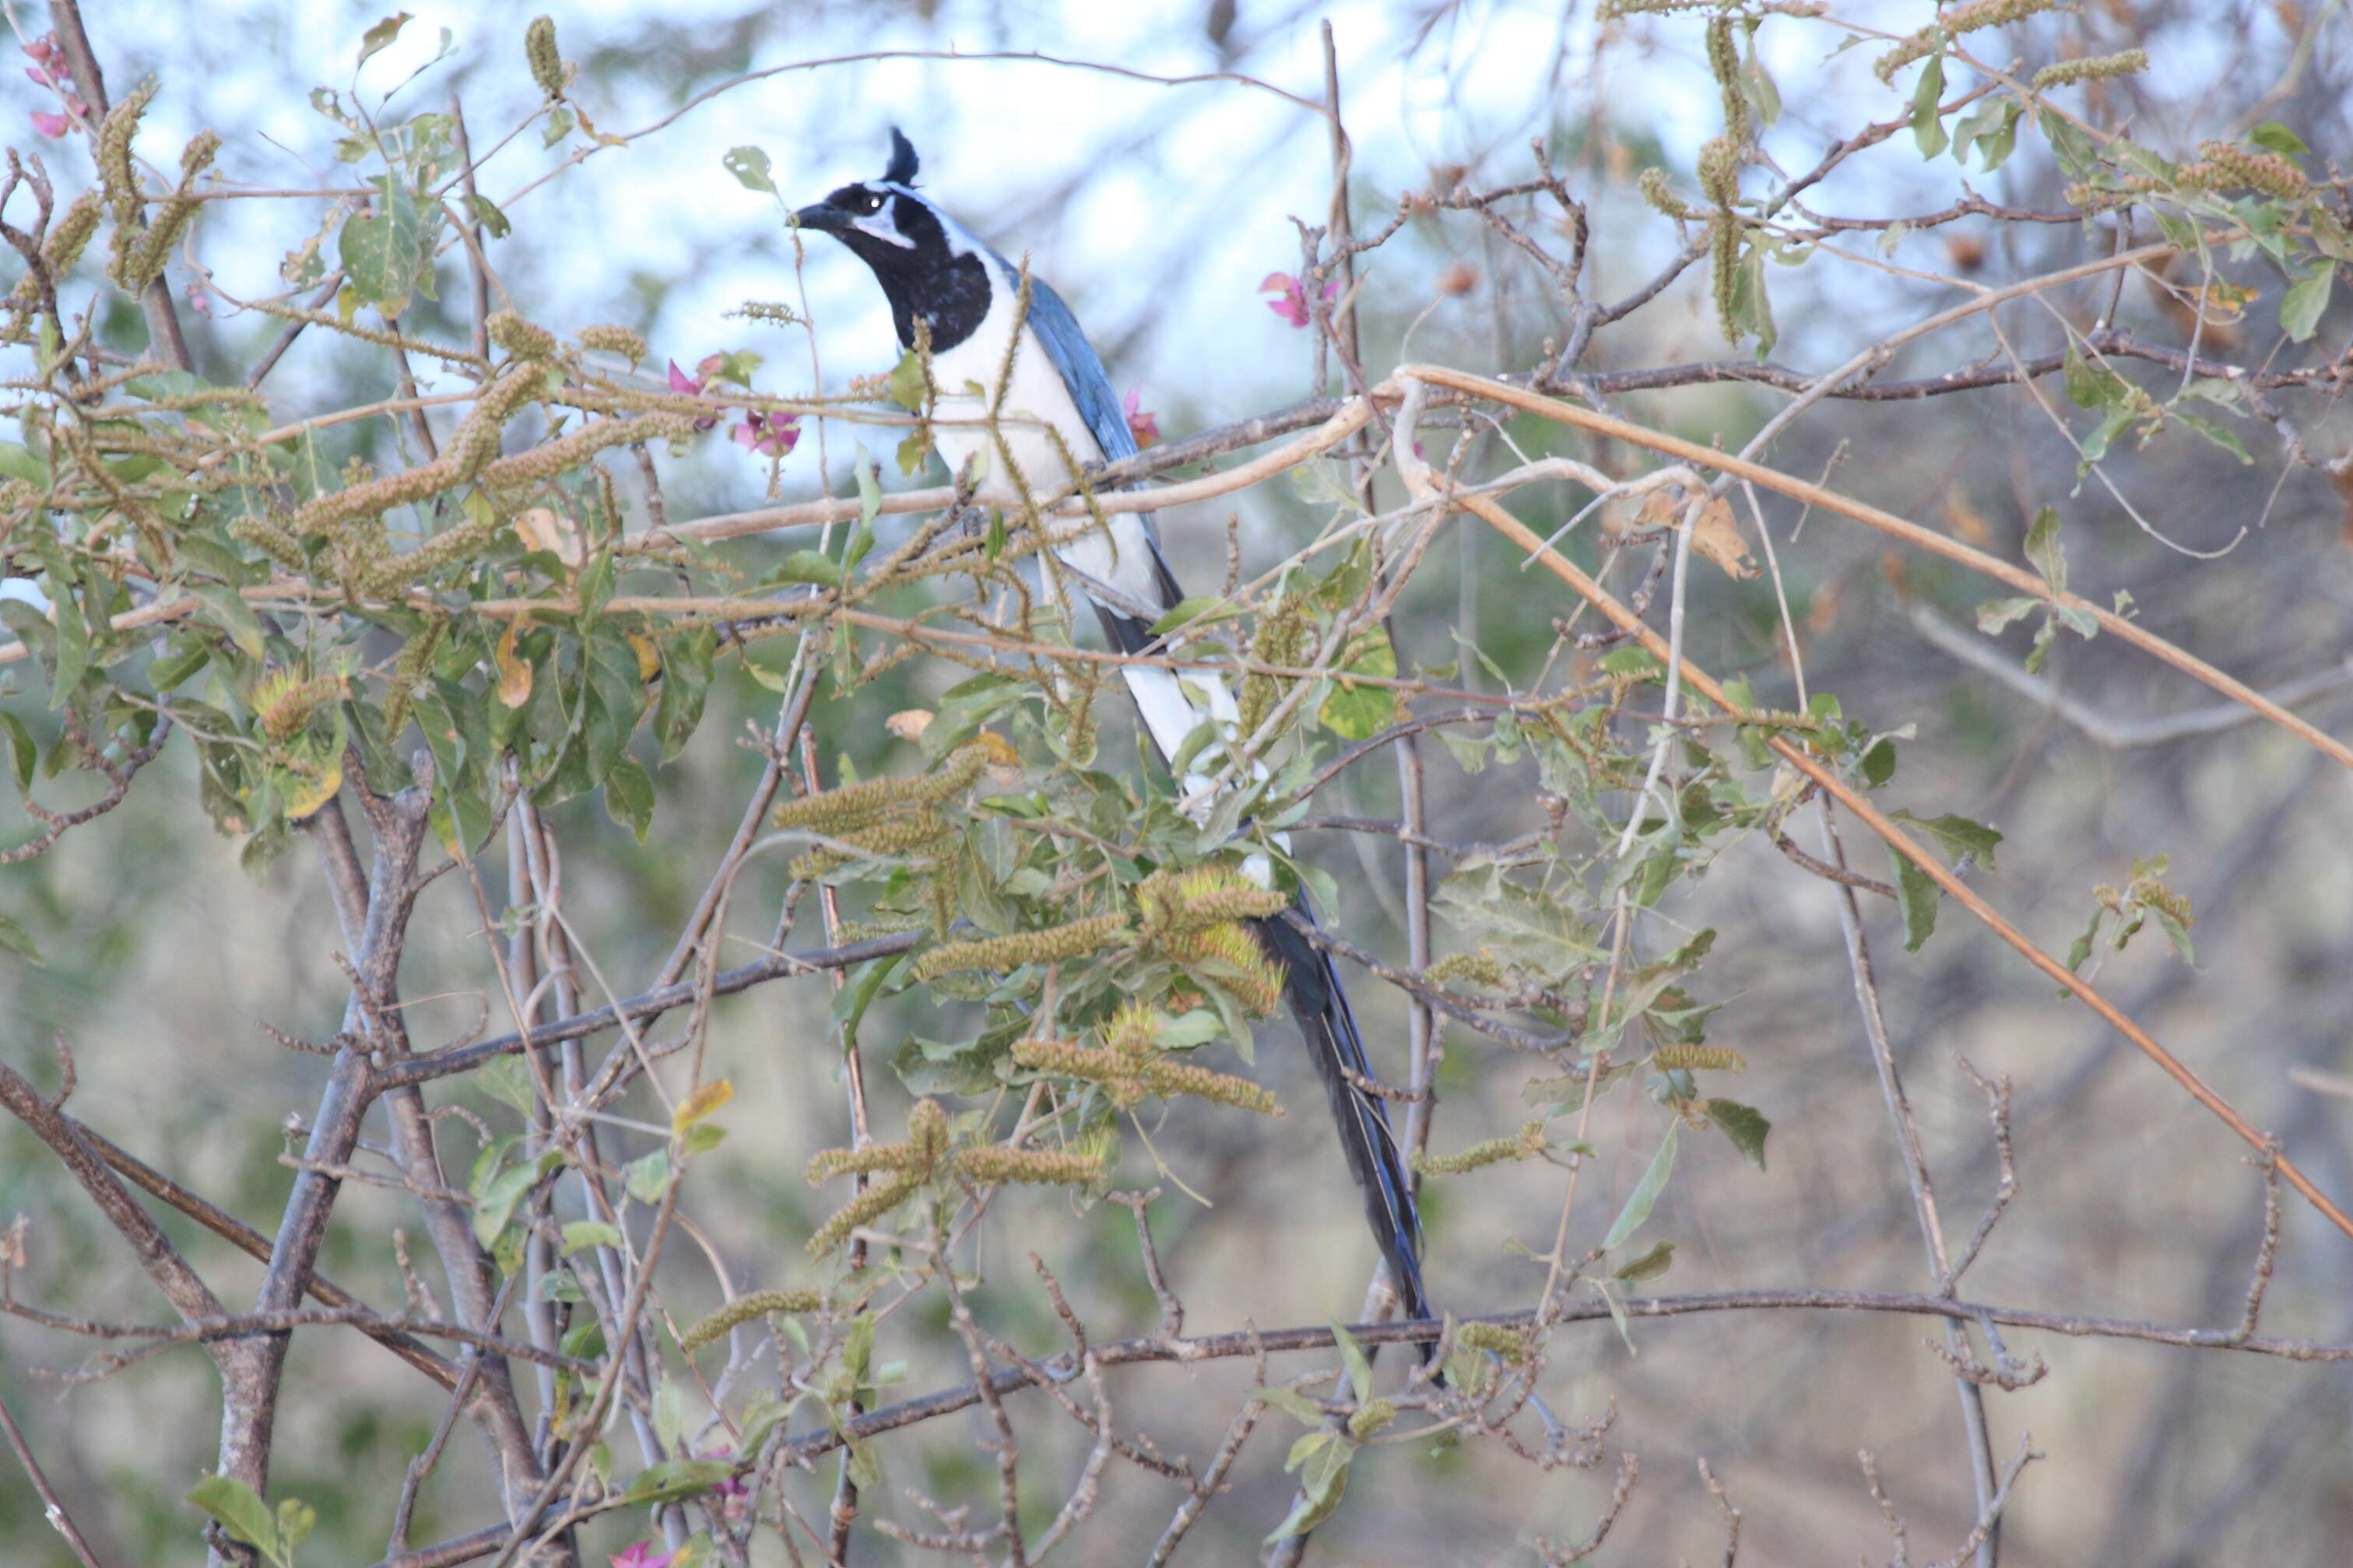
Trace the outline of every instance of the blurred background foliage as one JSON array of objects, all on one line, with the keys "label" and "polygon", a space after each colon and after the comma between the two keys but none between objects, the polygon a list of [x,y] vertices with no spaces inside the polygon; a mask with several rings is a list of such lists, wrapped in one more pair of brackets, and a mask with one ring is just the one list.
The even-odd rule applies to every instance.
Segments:
[{"label": "blurred background foliage", "polygon": [[[613,321],[641,333],[658,367],[749,350],[765,392],[887,372],[895,357],[871,282],[846,258],[815,251],[797,271],[774,205],[722,166],[729,148],[756,144],[788,204],[871,174],[902,123],[925,153],[925,184],[1008,254],[1028,252],[1169,436],[1291,403],[1310,386],[1306,341],[1251,289],[1300,254],[1287,214],[1319,222],[1330,185],[1322,121],[1271,95],[1205,80],[1180,89],[1038,65],[910,58],[849,61],[697,99],[748,69],[890,50],[1039,49],[1167,74],[1244,71],[1314,97],[1321,89],[1314,23],[1333,18],[1356,140],[1353,195],[1362,227],[1409,194],[1525,179],[1537,138],[1588,205],[1595,298],[1653,276],[1682,242],[1637,190],[1663,166],[1684,195],[1719,118],[1696,19],[1596,19],[1588,6],[583,5],[555,14],[599,129],[677,122],[625,148],[532,128],[482,182],[513,231],[491,243],[501,279],[533,321],[562,331]],[[1831,519],[1765,500],[1813,689],[1877,732],[1907,727],[1894,804],[1975,818],[2004,834],[1973,879],[2046,948],[2063,952],[2094,908],[2094,889],[2168,855],[2196,912],[2194,968],[2147,939],[2105,960],[2102,982],[2322,1184],[2353,1194],[2346,1047],[2353,916],[2348,781],[2260,723],[2122,749],[1930,640],[1968,626],[1987,590]],[[287,1116],[314,1101],[323,1061],[286,1052],[255,1026],[334,1031],[346,984],[331,958],[334,916],[309,847],[241,870],[238,841],[194,811],[192,748],[176,742],[103,820],[0,874],[0,909],[46,961],[0,970],[12,1062],[46,1074],[51,1040],[72,1047],[79,1113],[154,1164],[268,1229],[291,1174],[279,1163]],[[2326,465],[2353,446],[2330,389],[2284,397],[2279,426],[2217,413],[2252,458],[2173,425],[2081,475],[2060,379],[1884,404],[1826,402],[1780,437],[1771,460],[2015,562],[2044,506],[2062,512],[2071,584],[2260,688],[2341,672],[2353,626],[2353,530]],[[2198,1324],[2235,1321],[2263,1207],[2242,1149],[2079,1008],[1950,911],[1916,955],[1872,911],[1898,1056],[1946,1201],[1966,1226],[1992,1180],[1982,1104],[1954,1053],[2017,1081],[2021,1194],[1970,1280],[1978,1300]],[[1704,1454],[1745,1510],[1743,1561],[1755,1565],[1887,1550],[1856,1449],[1875,1451],[1918,1541],[1950,1543],[1971,1512],[1948,1376],[1909,1319],[1738,1315],[1565,1331],[1553,1402],[1571,1420],[1616,1402],[1614,1443],[1645,1457],[1607,1556],[1623,1561],[1720,1551],[1720,1522],[1688,1459]],[[1691,1139],[1651,1233],[1677,1242],[1672,1275],[1649,1289],[1800,1285],[1915,1289],[1924,1285],[1908,1197],[1855,1017],[1831,891],[1752,837],[1679,889],[1665,912],[1726,933],[1710,959],[1711,1037],[1748,1060],[1736,1089],[1772,1119],[1761,1172],[1729,1143]],[[2024,1430],[2047,1455],[2009,1516],[2012,1563],[2256,1562],[2322,1565],[2353,1530],[2345,1370],[2074,1340],[2036,1344],[2055,1372],[1991,1403],[1997,1453]],[[1155,1210],[1163,1260],[1202,1328],[1321,1321],[1352,1310],[1369,1257],[1304,1064],[1279,1028],[1254,1073],[1296,1112],[1279,1123],[1183,1104],[1124,1152],[1132,1185],[1161,1163],[1199,1202]],[[2094,87],[2084,112],[2183,161],[2276,122],[2316,177],[2348,160],[2353,62],[2341,6],[2164,0],[2052,12],[1979,53],[2037,64],[2145,47],[2151,68]],[[117,94],[153,74],[160,86],[140,147],[160,166],[203,128],[223,138],[218,172],[262,188],[338,184],[337,126],[307,101],[313,85],[352,93],[351,60],[375,10],[233,4],[107,7],[91,29]],[[721,658],[700,730],[656,774],[645,841],[584,795],[551,811],[580,943],[618,992],[666,953],[719,858],[762,759],[734,742],[774,720],[778,642]],[[740,1283],[800,1282],[801,1244],[830,1205],[799,1174],[846,1139],[822,985],[766,987],[717,1008],[707,1049],[738,1095],[696,1212]],[[190,1550],[191,1512],[177,1500],[212,1458],[216,1384],[191,1352],[69,1390],[33,1370],[73,1365],[70,1342],[16,1322],[0,1327],[11,1405],[110,1563]],[[1842,241],[1860,263],[1770,268],[1775,362],[1817,371],[1955,300],[2099,252],[2114,233],[2074,224],[1969,222]],[[1371,1450],[1317,1551],[1360,1563],[1519,1561],[1532,1538],[1584,1533],[1607,1496],[1606,1473],[1538,1475],[1484,1448]],[[315,1559],[365,1562],[380,1552],[387,1502],[439,1403],[401,1368],[329,1331],[297,1336],[273,1490],[320,1510]],[[1359,300],[1367,361],[1519,370],[1560,330],[1546,277],[1464,215],[1424,211],[1377,254]],[[1127,1215],[1051,1194],[1008,1193],[984,1241],[977,1296],[1000,1332],[1036,1348],[1056,1327],[1018,1265],[1043,1253],[1097,1334],[1142,1331],[1155,1318]],[[1516,683],[1535,677],[1568,605],[1514,552],[1463,519],[1398,607],[1407,668],[1457,666],[1461,684],[1494,683],[1472,648]],[[37,1143],[0,1126],[0,1213],[31,1216],[25,1298],[72,1311],[159,1312],[117,1243]],[[2287,279],[2263,256],[2214,258],[2211,317],[2135,278],[2111,316],[2151,342],[2252,365],[2327,364],[2352,321],[2340,300],[2291,344],[2278,317]],[[1429,1273],[1440,1305],[1515,1305],[1496,1281],[1547,1244],[1559,1187],[1549,1167],[1508,1166],[1428,1187]],[[406,103],[461,93],[478,148],[533,110],[519,22],[420,12],[359,80],[371,96],[422,68]],[[1809,204],[1816,213],[1927,213],[1977,191],[2044,212],[2073,183],[2031,136],[1991,175],[1924,157],[1909,131],[1843,165]],[[1824,58],[1833,36],[1780,20],[1757,47],[1778,81],[1781,113],[1761,144],[1788,171],[1866,122],[1907,113],[1868,68],[1876,47]],[[662,463],[671,519],[847,491],[857,432],[838,426],[771,468],[719,431]],[[1694,569],[1687,646],[1770,707],[1796,706],[1772,576]],[[480,916],[454,881],[438,888],[415,927],[403,973],[421,1043],[463,1035],[485,987]],[[2199,708],[2211,699],[2113,639],[2061,637],[2041,677],[2117,727]],[[325,203],[297,198],[207,203],[190,246],[239,298],[277,292],[280,258],[316,234]],[[2292,1202],[2266,1328],[2353,1338],[2353,1250]],[[936,704],[965,672],[929,660],[810,712],[828,769],[904,773],[883,715]],[[1468,771],[1432,748],[1430,821],[1452,840],[1496,841],[1545,826],[1532,761]],[[1703,266],[1595,350],[1594,371],[1747,359],[1726,346]],[[1122,1416],[1197,1459],[1248,1385],[1245,1363],[1129,1374]],[[264,385],[273,422],[396,395],[382,353],[309,332]],[[1392,959],[1403,952],[1394,846],[1359,835],[1310,835],[1306,856],[1342,887],[1337,923]],[[1466,1035],[1450,1037],[1437,1148],[1510,1131],[1530,1064]],[[1743,444],[1785,400],[1729,382],[1626,393],[1625,416],[1727,447]],[[397,1194],[353,1189],[342,1200],[322,1268],[375,1301],[398,1301],[387,1237],[417,1223]],[[885,1479],[949,1500],[987,1490],[976,1416],[902,1437],[885,1449]],[[1190,1550],[1203,1561],[1254,1551],[1293,1482],[1254,1450]],[[282,322],[188,309],[185,264],[167,273],[202,375],[240,379]],[[1329,512],[1314,487],[1260,486],[1233,507],[1254,567],[1303,541]],[[1626,1093],[1599,1104],[1599,1213],[1642,1175],[1662,1114]],[[1115,1469],[1091,1530],[1125,1560],[1175,1505],[1166,1482]],[[2053,353],[2107,308],[2107,280],[2000,319],[2021,355]],[[0,1548],[13,1563],[66,1561],[19,1477],[0,1479]],[[2004,353],[1983,320],[1905,347],[1893,379],[1968,367]],[[316,444],[328,469],[415,461],[403,426],[338,426]],[[490,1516],[487,1485],[447,1479],[420,1505],[414,1539],[470,1530]],[[1227,508],[1166,520],[1180,575],[1222,574]],[[961,1380],[962,1352],[934,1319],[902,1334],[908,1392]],[[460,261],[403,324],[461,342],[470,331]],[[172,1215],[164,1224],[233,1302],[259,1270]],[[1515,418],[1482,439],[1631,470],[1641,464]],[[781,865],[754,866],[733,963],[772,927]],[[1405,1011],[1393,993],[1360,984],[1366,1034],[1395,1071]],[[871,1053],[941,1032],[911,999],[866,1026]],[[1319,808],[1393,814],[1386,768],[1365,767]],[[100,342],[135,354],[146,341],[136,306],[100,287]],[[822,324],[821,363],[798,330],[729,315],[747,300],[787,300]],[[1031,1451],[1042,1498],[1083,1448],[1053,1426]],[[19,664],[1,689],[27,723],[52,726],[46,687]],[[1548,535],[1590,498],[1524,491],[1514,508]],[[1902,35],[1932,20],[1919,5],[1841,6],[1841,15]],[[87,151],[15,132],[71,191]],[[666,1278],[681,1322],[716,1301],[705,1276]],[[2303,710],[2333,734],[2353,725],[2340,683]],[[613,464],[626,526],[643,525],[636,479]],[[2031,623],[1978,646],[2024,658]],[[785,550],[729,547],[756,577]],[[885,1129],[908,1096],[877,1073]],[[0,804],[0,843],[33,835]]]}]

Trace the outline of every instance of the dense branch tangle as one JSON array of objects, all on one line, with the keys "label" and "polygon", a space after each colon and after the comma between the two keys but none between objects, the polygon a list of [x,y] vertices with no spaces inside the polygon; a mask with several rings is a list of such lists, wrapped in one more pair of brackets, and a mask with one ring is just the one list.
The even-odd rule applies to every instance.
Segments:
[{"label": "dense branch tangle", "polygon": [[[1864,799],[1892,754],[1873,723],[1711,682],[1682,649],[1690,561],[1749,571],[1725,475],[1864,524],[1997,581],[2067,627],[2107,631],[2352,766],[2353,750],[2122,612],[2086,602],[2037,553],[2032,572],[1759,462],[1561,401],[1601,405],[1687,386],[1786,393],[1779,424],[1834,399],[1897,404],[2058,379],[2115,429],[2181,420],[2136,363],[2273,424],[2292,463],[2310,462],[2282,405],[2341,390],[2344,363],[2323,354],[2247,363],[2070,311],[2085,293],[2244,238],[2244,212],[2223,197],[2261,196],[2297,264],[2334,265],[2342,201],[2291,169],[2212,153],[2154,173],[2029,85],[1984,68],[1953,100],[1870,122],[1814,165],[1743,191],[1767,168],[1731,16],[1705,24],[1725,132],[1696,171],[1704,204],[1643,185],[1678,233],[1660,270],[1611,304],[1593,299],[1588,245],[1598,216],[1538,150],[1536,176],[1480,190],[1435,181],[1394,222],[1307,228],[1300,289],[1343,395],[1315,394],[1088,477],[1072,495],[952,475],[949,484],[679,519],[660,491],[702,423],[757,413],[756,447],[797,418],[926,447],[921,357],[841,396],[761,392],[733,364],[688,391],[638,371],[658,355],[633,331],[586,325],[560,335],[510,307],[483,252],[477,163],[461,115],[387,133],[342,109],[385,183],[363,216],[382,251],[327,279],[316,247],[266,299],[289,335],[227,387],[157,369],[177,335],[162,254],[213,152],[192,145],[176,182],[127,153],[145,98],[90,94],[101,180],[78,205],[14,162],[26,282],[10,300],[12,342],[38,346],[7,384],[26,438],[0,483],[8,575],[37,580],[0,660],[47,686],[55,731],[8,720],[19,781],[90,774],[95,799],[37,805],[25,859],[101,832],[174,734],[193,748],[202,805],[255,864],[315,847],[342,923],[350,997],[291,1199],[273,1238],[96,1137],[10,1070],[0,1089],[108,1217],[183,1320],[177,1325],[80,1319],[16,1299],[19,1314],[66,1333],[196,1345],[221,1367],[221,1477],[269,1488],[285,1336],[356,1329],[442,1391],[444,1416],[397,1506],[387,1563],[583,1559],[580,1527],[607,1511],[650,1508],[650,1529],[738,1560],[756,1522],[823,1556],[860,1511],[899,1540],[1018,1563],[1071,1538],[1113,1464],[1174,1482],[1165,1561],[1219,1495],[1257,1424],[1281,1414],[1309,1434],[1293,1534],[1320,1523],[1353,1455],[1447,1430],[1546,1467],[1599,1462],[1608,1428],[1562,1426],[1535,1396],[1562,1325],[1611,1315],[1599,1268],[1639,1224],[1575,1205],[1594,1100],[1620,1085],[1648,1087],[1672,1129],[1719,1129],[1761,1161],[1765,1119],[1717,1089],[1746,1063],[1705,1037],[1711,933],[1657,942],[1641,913],[1754,836],[1842,886],[1882,886],[1793,848],[1777,763],[1828,792],[1940,889],[2125,1031],[2259,1152],[2272,1198],[2255,1287],[2234,1331],[1834,1290],[1614,1303],[1637,1318],[1740,1308],[1869,1310],[1944,1316],[1989,1335],[1983,1375],[2017,1366],[1990,1325],[2138,1339],[2304,1361],[2345,1359],[2343,1346],[2257,1335],[2277,1237],[2277,1183],[2347,1223],[2312,1177],[2089,985],[2022,939],[1940,859]],[[1041,1262],[1034,1288],[1069,1342],[1050,1359],[1015,1344],[967,1290],[997,1188],[1020,1183],[1101,1193],[1141,1100],[1194,1100],[1188,1116],[1278,1109],[1262,1085],[1207,1064],[1248,1039],[1276,984],[1234,922],[1271,910],[1240,873],[1259,856],[1338,902],[1308,836],[1332,825],[1437,850],[1457,863],[1408,913],[1426,925],[1434,906],[1452,955],[1399,969],[1336,940],[1376,982],[1529,1060],[1538,1112],[1517,1134],[1453,1128],[1423,1170],[1550,1160],[1567,1166],[1559,1240],[1525,1283],[1467,1302],[1460,1321],[1362,1326],[1355,1346],[1442,1338],[1448,1379],[1270,1380],[1265,1356],[1344,1337],[1321,1329],[1185,1336],[1185,1311],[1134,1198],[1140,1256],[1163,1319],[1157,1333],[1096,1339]],[[1826,374],[1765,360],[1767,257],[1852,261],[1839,237],[1978,221],[2042,230],[2075,214],[1968,199],[1912,218],[1818,218],[1801,198],[1846,160],[1908,129],[1983,115],[1971,134],[2039,129],[2081,188],[2101,243],[1999,288],[1969,291]],[[728,1306],[696,1324],[677,1258],[702,1242],[696,1162],[717,1143],[733,1069],[705,1054],[718,1000],[795,979],[839,983],[856,1123],[809,1168],[827,1192],[807,1241],[776,1279],[731,1279],[705,1249]],[[663,830],[655,752],[675,760],[695,739],[723,666],[740,660],[779,689],[761,778],[674,957],[631,990],[597,969],[544,812],[599,791],[640,839]],[[1040,539],[1101,526],[1108,489],[1124,510],[1223,501],[1293,472],[1315,522],[1162,627],[1143,655],[1080,646]],[[1356,293],[1322,294],[1419,226],[1456,222],[1490,233],[1546,300],[1549,342],[1499,380],[1447,366],[1364,364]],[[1400,664],[1384,629],[1469,511],[1535,557],[1612,626],[1560,635],[1501,691]],[[1545,823],[1504,843],[1454,845],[1413,804],[1392,820],[1333,808],[1353,764],[1435,732],[1466,768],[1532,768]],[[1144,661],[1220,670],[1240,694],[1209,800],[1128,764],[1114,674]],[[1223,1442],[1193,1463],[1129,1432],[1114,1369],[1152,1362],[1259,1357],[1262,1392],[1236,1409]],[[355,1180],[387,1184],[419,1204],[446,1312],[401,1253],[406,1312],[376,1309],[316,1272],[340,1193]],[[439,1049],[410,1040],[397,977],[420,898],[454,899],[481,935],[483,1023]],[[904,773],[814,790],[818,692],[871,704],[916,660],[955,667],[947,695],[893,716],[922,761]],[[877,1490],[872,1444],[978,1406],[997,1451],[987,1502],[913,1505]],[[919,1091],[868,1134],[858,1025],[901,993],[961,1006],[972,1037],[946,1041],[908,1073]],[[306,333],[362,343],[398,367],[398,395],[278,419],[252,387]],[[1709,263],[1706,292],[1751,360],[1623,363],[1610,332]],[[409,1513],[461,1422],[492,1458],[505,1521],[436,1547],[411,1548]],[[185,1212],[269,1266],[249,1313],[216,1298],[121,1184]],[[111,216],[117,284],[139,295],[157,348],[135,363],[79,313],[72,268]],[[972,1380],[888,1403],[877,1338],[943,1312]],[[485,1087],[518,1137],[444,1171],[431,1121],[460,1080]],[[1084,1455],[1048,1522],[1025,1518],[1020,1447],[1069,1422]],[[438,341],[411,300],[438,246],[472,283],[464,343]],[[1498,457],[1499,409],[1539,415],[1617,445]],[[1989,322],[2002,351],[1885,378],[1894,348]],[[582,105],[552,30],[531,32],[534,114],[575,121]],[[1568,531],[1593,511],[1602,565],[1588,574],[1509,509],[1552,509]],[[778,903],[768,952],[723,963],[739,900]],[[2029,354],[2009,352],[1999,314],[2048,307],[2062,331]],[[323,444],[385,421],[386,462],[337,467]],[[1964,9],[1900,49],[1963,68]],[[848,1450],[832,1516],[792,1468]],[[227,1519],[223,1562],[289,1543]],[[1630,611],[1605,585],[1619,558],[1642,560],[1645,585]],[[1428,1079],[1375,1086],[1432,1121]],[[366,815],[375,865],[363,866],[343,802]],[[1793,22],[1812,8],[1730,7],[1740,21]],[[1036,1424],[1007,1396],[1047,1390],[1054,1411]],[[395,1136],[383,1149],[359,1135],[386,1103]],[[1644,617],[1672,567],[1662,637]],[[797,913],[821,888],[823,946]]]}]

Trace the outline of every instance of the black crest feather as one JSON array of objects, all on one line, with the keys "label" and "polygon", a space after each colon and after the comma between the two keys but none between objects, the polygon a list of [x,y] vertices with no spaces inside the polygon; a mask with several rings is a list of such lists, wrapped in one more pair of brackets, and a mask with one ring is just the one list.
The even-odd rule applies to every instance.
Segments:
[{"label": "black crest feather", "polygon": [[892,157],[883,177],[884,182],[912,186],[918,172],[919,161],[915,149],[901,131],[895,125],[892,129]]}]

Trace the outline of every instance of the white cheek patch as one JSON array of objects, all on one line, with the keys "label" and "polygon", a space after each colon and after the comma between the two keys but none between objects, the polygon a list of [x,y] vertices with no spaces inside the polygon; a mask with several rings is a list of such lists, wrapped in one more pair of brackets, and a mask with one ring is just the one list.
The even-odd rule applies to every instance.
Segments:
[{"label": "white cheek patch", "polygon": [[870,216],[858,219],[854,226],[859,231],[870,237],[902,248],[913,248],[914,242],[902,234],[897,228],[894,221],[886,209]]}]

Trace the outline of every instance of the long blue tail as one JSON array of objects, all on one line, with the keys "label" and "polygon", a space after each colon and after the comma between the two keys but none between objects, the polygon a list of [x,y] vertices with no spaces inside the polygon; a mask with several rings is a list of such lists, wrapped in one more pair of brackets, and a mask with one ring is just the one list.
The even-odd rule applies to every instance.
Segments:
[{"label": "long blue tail", "polygon": [[[1404,1316],[1419,1320],[1431,1316],[1419,1265],[1420,1224],[1413,1189],[1383,1100],[1351,1080],[1375,1081],[1360,1035],[1329,954],[1313,945],[1283,918],[1276,917],[1254,922],[1259,939],[1284,967],[1289,1003],[1327,1095],[1347,1167],[1364,1199],[1367,1222],[1390,1273]],[[1293,908],[1312,919],[1302,901]],[[1425,1360],[1434,1347],[1424,1346]]]},{"label": "long blue tail", "polygon": [[[1287,1000],[1328,1098],[1346,1167],[1364,1197],[1366,1219],[1407,1317],[1424,1320],[1430,1315],[1419,1264],[1420,1224],[1414,1192],[1384,1100],[1353,1082],[1377,1080],[1347,999],[1330,956],[1311,943],[1282,917],[1252,921],[1258,940],[1284,970]],[[1127,655],[1157,651],[1159,645],[1144,622],[1096,602],[1095,608],[1110,645]],[[1157,592],[1172,605],[1182,594],[1155,551],[1153,561]],[[1313,921],[1313,913],[1301,900],[1293,906],[1300,916]],[[1148,673],[1175,689],[1176,678],[1155,669]]]}]

